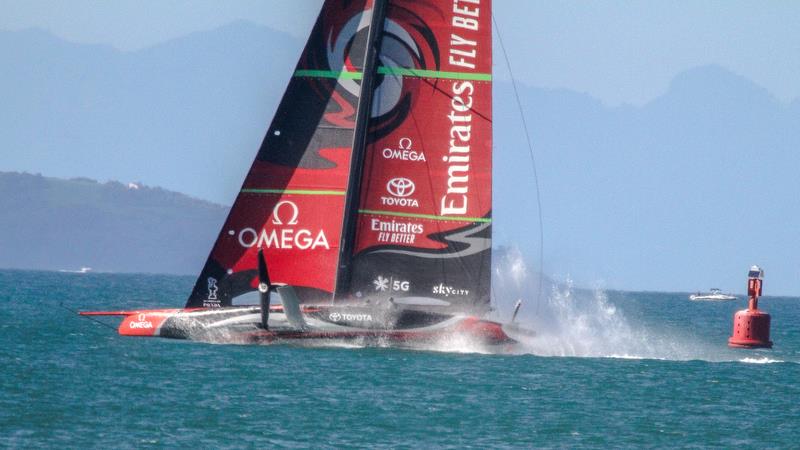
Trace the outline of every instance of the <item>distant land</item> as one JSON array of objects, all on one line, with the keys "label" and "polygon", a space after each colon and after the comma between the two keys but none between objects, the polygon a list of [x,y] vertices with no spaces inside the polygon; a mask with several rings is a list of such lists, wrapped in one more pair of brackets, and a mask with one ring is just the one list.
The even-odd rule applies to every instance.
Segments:
[{"label": "distant land", "polygon": [[[747,267],[757,262],[767,270],[765,293],[800,295],[800,240],[792,223],[800,222],[800,99],[783,103],[755,83],[721,66],[705,65],[677,74],[663,95],[641,106],[609,106],[584,93],[518,85],[537,159],[544,225],[544,271],[561,279],[569,277],[579,285],[631,290],[694,291],[716,287],[740,293]],[[41,30],[0,31],[0,99],[0,170],[29,172],[65,178],[81,176],[102,180],[134,180],[221,204],[232,203],[301,52],[305,40],[242,21],[135,51],[120,51],[111,47],[70,43]],[[519,114],[510,83],[494,82],[494,244],[518,247],[531,262],[538,265],[539,235],[535,186]],[[507,71],[496,47],[495,73]],[[205,258],[210,239],[197,249]],[[219,228],[217,223],[206,231],[213,235]]]},{"label": "distant land", "polygon": [[90,266],[94,271],[185,274],[197,274],[208,254],[228,211],[226,207],[159,188],[153,188],[134,183],[100,182],[86,178],[61,179],[16,172],[0,172],[0,268],[48,270],[75,270]]},{"label": "distant land", "polygon": [[[20,172],[0,172],[0,211],[6,212],[0,216],[0,269],[61,270],[75,271],[87,266],[95,272],[163,273],[196,275],[201,269],[230,208],[157,187],[151,187],[135,182],[124,183],[116,181],[100,182],[87,178],[64,179]],[[498,275],[507,286],[538,286],[538,278],[521,279],[526,271],[520,264],[518,251],[497,245],[493,255],[499,265],[511,269],[506,273]]]}]

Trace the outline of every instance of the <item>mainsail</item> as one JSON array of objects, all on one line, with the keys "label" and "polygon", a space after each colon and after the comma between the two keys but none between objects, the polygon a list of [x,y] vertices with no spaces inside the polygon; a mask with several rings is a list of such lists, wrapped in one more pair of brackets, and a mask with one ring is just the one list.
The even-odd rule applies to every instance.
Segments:
[{"label": "mainsail", "polygon": [[257,289],[257,249],[263,248],[272,281],[295,286],[298,294],[304,301],[329,300],[334,287],[356,112],[360,89],[369,20],[367,0],[355,1],[325,1],[291,80],[237,198],[187,302],[186,307],[211,307],[231,305],[233,297]]},{"label": "mainsail", "polygon": [[[292,79],[255,160],[188,301],[187,307],[229,306],[235,296],[257,289],[257,248],[263,248],[272,281],[292,285],[303,302],[381,298],[428,298],[458,309],[485,310],[489,305],[491,238],[491,0],[374,0],[327,0],[324,5]],[[374,70],[368,70],[368,40],[375,43]],[[362,85],[370,89],[362,101]]]},{"label": "mainsail", "polygon": [[[435,298],[461,309],[485,309],[489,306],[491,251],[491,155],[492,138],[491,115],[491,10],[489,1],[473,0],[440,1],[392,0],[388,2],[381,45],[369,127],[369,142],[366,148],[351,276],[346,289],[355,297]],[[346,295],[340,287],[336,294]]]}]

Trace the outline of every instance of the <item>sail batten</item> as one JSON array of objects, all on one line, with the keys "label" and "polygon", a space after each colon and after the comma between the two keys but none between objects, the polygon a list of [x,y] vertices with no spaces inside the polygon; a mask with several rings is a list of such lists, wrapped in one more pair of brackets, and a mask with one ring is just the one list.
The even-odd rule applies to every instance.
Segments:
[{"label": "sail batten", "polygon": [[489,73],[457,72],[419,69],[388,66],[383,66],[378,68],[378,73],[382,74],[410,76],[423,78],[446,79],[474,80],[477,81],[492,81],[492,73]]},{"label": "sail batten", "polygon": [[308,195],[325,195],[344,196],[347,192],[344,190],[323,190],[301,189],[269,189],[263,188],[259,189],[255,188],[249,188],[247,189],[243,189],[239,192],[244,193],[267,194],[276,194],[280,195],[285,194]]},{"label": "sail batten", "polygon": [[[412,76],[427,78],[442,79],[457,79],[481,81],[492,81],[492,73],[451,72],[431,70],[427,70],[389,66],[380,66],[376,72],[380,74]],[[350,79],[359,80],[365,75],[361,72],[341,71],[325,71],[299,70],[294,73],[294,77],[311,77],[340,79]]]},{"label": "sail batten", "polygon": [[342,71],[324,70],[297,70],[294,74],[295,77],[314,77],[321,78],[344,79],[348,79],[359,80],[363,78],[363,73],[361,72]]},{"label": "sail batten", "polygon": [[423,214],[402,212],[381,210],[359,210],[359,213],[365,215],[407,217],[433,220],[458,222],[483,223],[490,223],[493,219],[486,217],[469,217],[447,216],[440,216],[428,214]]}]

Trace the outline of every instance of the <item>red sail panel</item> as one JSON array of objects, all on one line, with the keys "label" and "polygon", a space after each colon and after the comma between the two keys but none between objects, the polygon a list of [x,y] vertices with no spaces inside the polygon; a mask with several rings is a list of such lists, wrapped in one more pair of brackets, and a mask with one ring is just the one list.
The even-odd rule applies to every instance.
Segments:
[{"label": "red sail panel", "polygon": [[489,303],[491,238],[491,154],[492,138],[491,115],[491,5],[489,0],[391,0],[388,6],[381,47],[378,85],[374,92],[369,142],[365,157],[351,286],[352,295],[371,297],[423,297],[437,299],[462,309],[485,309]]},{"label": "red sail panel", "polygon": [[187,307],[211,307],[231,305],[234,297],[255,290],[257,285],[257,250],[263,247],[271,281],[296,286],[298,294],[304,301],[329,300],[334,287],[356,112],[365,56],[371,0],[327,0],[324,5],[291,80],[249,173],[187,302]]}]

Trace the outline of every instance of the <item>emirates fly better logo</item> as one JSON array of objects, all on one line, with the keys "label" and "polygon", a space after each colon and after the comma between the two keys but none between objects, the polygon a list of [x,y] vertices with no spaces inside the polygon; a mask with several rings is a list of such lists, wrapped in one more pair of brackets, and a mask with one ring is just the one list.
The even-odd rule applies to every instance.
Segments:
[{"label": "emirates fly better logo", "polygon": [[409,197],[415,192],[415,183],[411,180],[407,178],[397,177],[389,180],[386,185],[386,190],[392,197],[381,197],[382,204],[388,206],[402,206],[419,207],[418,200]]}]

